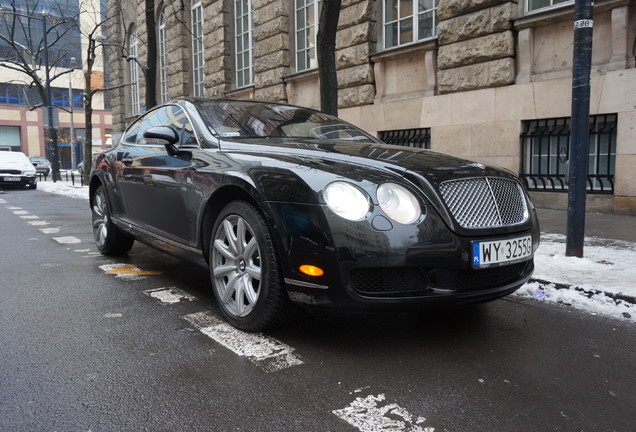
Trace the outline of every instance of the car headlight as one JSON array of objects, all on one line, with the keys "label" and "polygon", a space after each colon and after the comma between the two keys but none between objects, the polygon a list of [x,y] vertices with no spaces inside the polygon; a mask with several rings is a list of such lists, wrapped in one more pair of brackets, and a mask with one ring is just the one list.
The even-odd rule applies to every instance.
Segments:
[{"label": "car headlight", "polygon": [[354,221],[360,221],[365,217],[369,210],[369,201],[363,192],[351,184],[345,182],[337,181],[327,185],[323,193],[326,204],[333,212],[346,219]]},{"label": "car headlight", "polygon": [[404,187],[394,183],[384,183],[378,187],[377,194],[379,204],[381,208],[390,218],[399,223],[404,224],[410,224],[416,221],[421,216],[421,207],[416,197]]},{"label": "car headlight", "polygon": [[34,168],[32,169],[27,169],[23,171],[23,174],[29,176],[37,175],[36,174],[36,169]]}]

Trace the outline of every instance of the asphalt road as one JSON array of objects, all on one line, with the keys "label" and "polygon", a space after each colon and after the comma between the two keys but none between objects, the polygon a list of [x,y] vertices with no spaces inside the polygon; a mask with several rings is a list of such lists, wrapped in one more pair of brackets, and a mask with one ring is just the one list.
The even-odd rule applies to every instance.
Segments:
[{"label": "asphalt road", "polygon": [[0,431],[433,431],[631,431],[636,428],[633,411],[636,401],[636,326],[559,306],[509,298],[464,311],[429,313],[345,313],[300,311],[288,325],[264,335],[248,336],[221,324],[205,269],[181,262],[138,243],[124,259],[99,256],[92,241],[88,202],[55,195],[36,190],[10,190],[0,196]]}]

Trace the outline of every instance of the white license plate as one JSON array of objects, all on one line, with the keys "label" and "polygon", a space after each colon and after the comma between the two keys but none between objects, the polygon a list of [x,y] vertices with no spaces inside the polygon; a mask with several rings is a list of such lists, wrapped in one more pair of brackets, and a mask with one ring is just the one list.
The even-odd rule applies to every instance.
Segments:
[{"label": "white license plate", "polygon": [[6,182],[20,182],[21,180],[21,178],[17,177],[5,177],[4,180]]},{"label": "white license plate", "polygon": [[532,236],[525,236],[523,237],[483,242],[473,242],[473,266],[478,267],[484,267],[494,265],[498,265],[522,261],[531,257],[533,253]]}]

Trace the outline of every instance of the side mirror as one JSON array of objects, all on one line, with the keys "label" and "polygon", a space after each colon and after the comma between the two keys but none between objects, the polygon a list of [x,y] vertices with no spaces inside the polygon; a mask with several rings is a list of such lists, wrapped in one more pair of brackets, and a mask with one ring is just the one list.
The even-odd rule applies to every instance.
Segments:
[{"label": "side mirror", "polygon": [[167,153],[171,156],[177,156],[179,153],[179,149],[174,145],[179,142],[179,138],[176,132],[171,127],[163,126],[158,126],[156,127],[152,127],[148,129],[143,132],[143,137],[149,139],[157,141],[159,144],[163,144],[165,146]]},{"label": "side mirror", "polygon": [[143,132],[143,137],[149,139],[160,141],[164,141],[160,144],[168,145],[172,145],[176,144],[180,140],[177,134],[172,128],[165,126],[159,126],[155,127],[151,127]]}]

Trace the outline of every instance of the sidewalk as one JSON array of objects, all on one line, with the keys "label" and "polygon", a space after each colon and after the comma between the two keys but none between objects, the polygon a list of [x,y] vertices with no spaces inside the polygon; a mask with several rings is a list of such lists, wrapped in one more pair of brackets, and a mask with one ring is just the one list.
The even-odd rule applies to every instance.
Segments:
[{"label": "sidewalk", "polygon": [[[593,213],[586,213],[585,228],[585,236],[626,241],[636,243],[636,216]],[[552,233],[566,235],[567,231],[567,211],[563,210],[541,209],[537,209],[540,223],[541,232]]]},{"label": "sidewalk", "polygon": [[586,212],[583,258],[565,257],[567,226],[567,210],[537,209],[541,233],[541,244],[535,255],[535,272],[530,282],[518,290],[514,295],[539,300],[559,303],[629,321],[636,322],[636,232],[636,217]]}]

